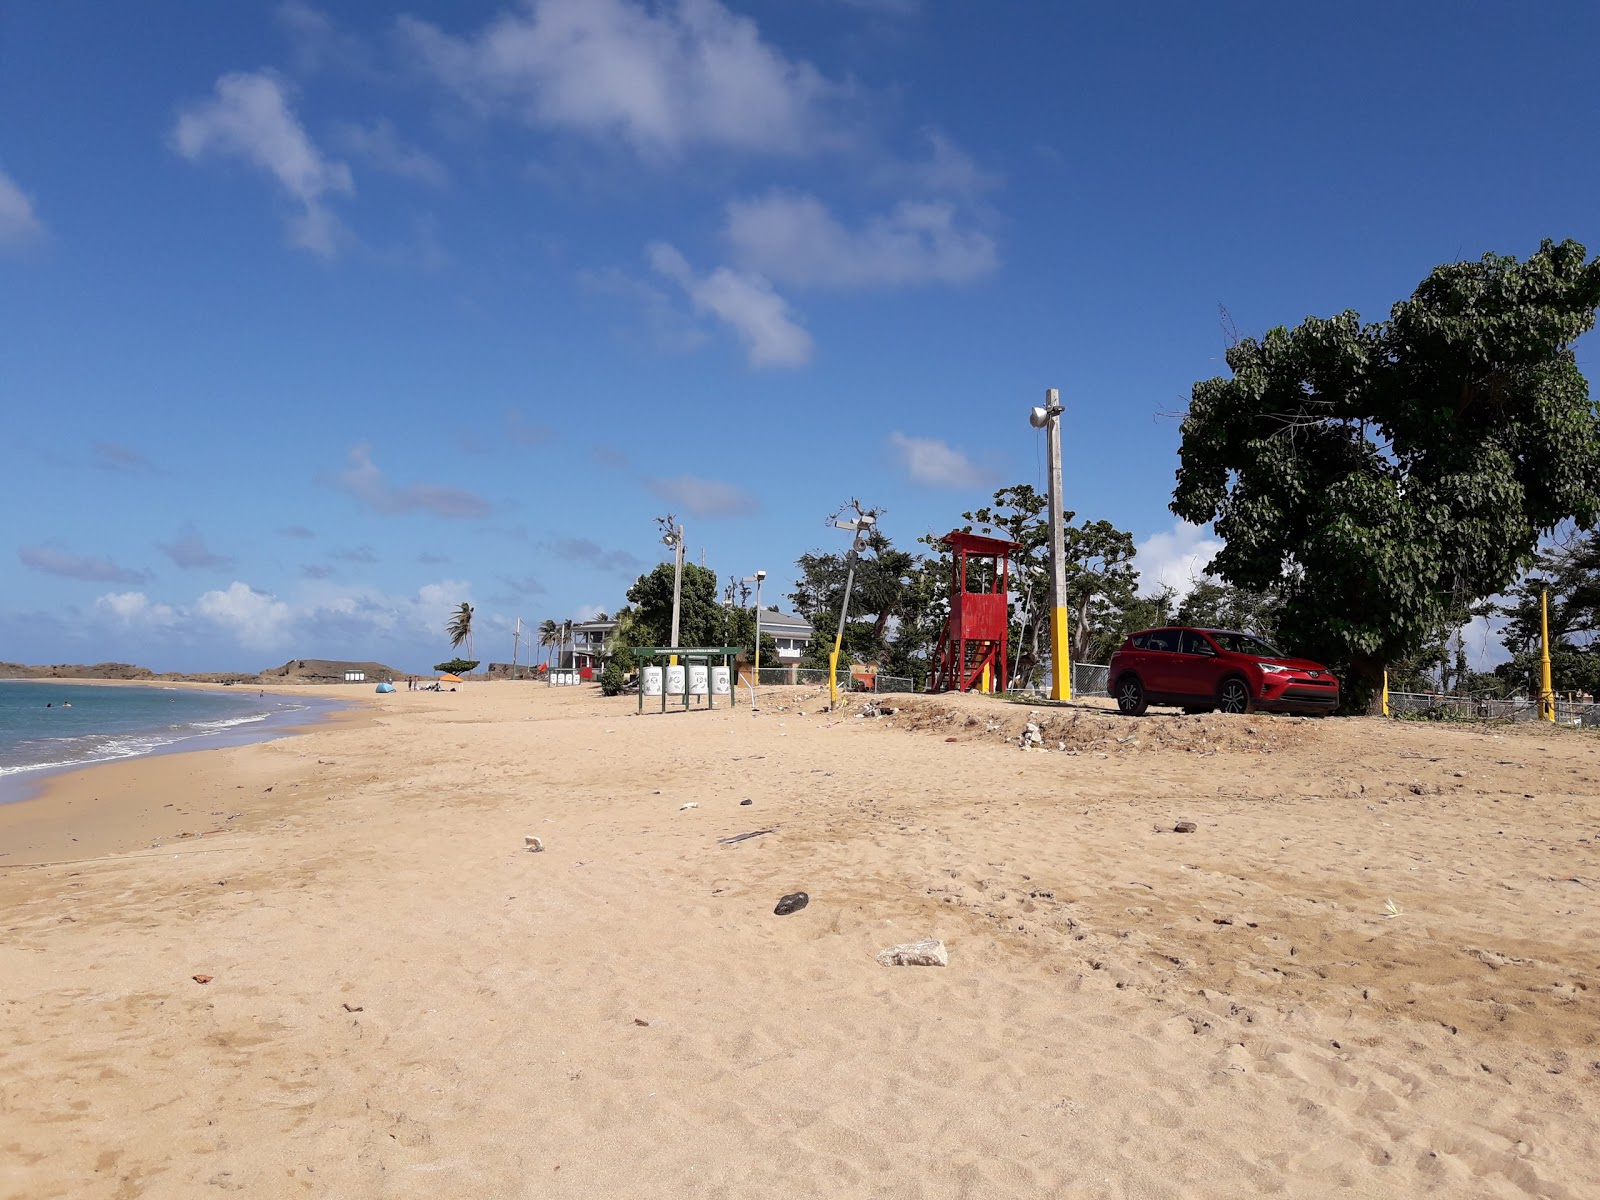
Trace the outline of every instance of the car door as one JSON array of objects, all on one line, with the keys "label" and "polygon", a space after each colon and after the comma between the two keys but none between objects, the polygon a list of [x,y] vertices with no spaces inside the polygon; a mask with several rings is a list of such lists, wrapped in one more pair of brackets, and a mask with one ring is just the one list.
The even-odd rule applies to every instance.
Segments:
[{"label": "car door", "polygon": [[1177,688],[1183,694],[1195,699],[1209,699],[1215,696],[1220,680],[1221,665],[1218,649],[1204,634],[1194,630],[1184,630],[1181,634],[1178,654],[1174,672]]},{"label": "car door", "polygon": [[1179,631],[1174,629],[1157,629],[1149,632],[1141,658],[1140,674],[1147,696],[1155,696],[1171,693],[1176,682],[1174,669],[1179,643]]}]

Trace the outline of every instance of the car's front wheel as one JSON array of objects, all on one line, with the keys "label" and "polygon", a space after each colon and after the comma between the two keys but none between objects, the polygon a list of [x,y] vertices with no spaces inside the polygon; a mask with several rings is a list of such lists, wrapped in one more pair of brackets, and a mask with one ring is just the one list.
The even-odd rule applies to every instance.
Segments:
[{"label": "car's front wheel", "polygon": [[1232,678],[1225,681],[1219,690],[1217,707],[1222,713],[1241,715],[1250,713],[1252,709],[1252,698],[1248,687],[1242,679]]},{"label": "car's front wheel", "polygon": [[1148,703],[1141,681],[1131,673],[1120,678],[1117,685],[1116,695],[1119,711],[1125,715],[1142,716],[1147,711]]}]

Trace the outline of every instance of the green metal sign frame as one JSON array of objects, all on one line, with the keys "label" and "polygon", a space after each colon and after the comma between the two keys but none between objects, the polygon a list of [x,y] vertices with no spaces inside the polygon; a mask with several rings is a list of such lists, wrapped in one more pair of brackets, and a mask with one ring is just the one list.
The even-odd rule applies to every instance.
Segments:
[{"label": "green metal sign frame", "polygon": [[[683,708],[687,711],[691,708],[688,678],[688,666],[704,664],[707,668],[706,708],[715,709],[715,694],[710,677],[710,669],[714,664],[713,659],[721,659],[721,664],[729,669],[731,705],[737,706],[737,683],[733,663],[743,647],[634,647],[631,651],[641,668],[638,689],[638,711],[642,714],[644,695],[643,670],[646,665],[655,665],[652,660],[681,659],[684,669]],[[663,683],[661,695],[661,712],[667,712],[666,662],[662,662],[663,670]]]}]

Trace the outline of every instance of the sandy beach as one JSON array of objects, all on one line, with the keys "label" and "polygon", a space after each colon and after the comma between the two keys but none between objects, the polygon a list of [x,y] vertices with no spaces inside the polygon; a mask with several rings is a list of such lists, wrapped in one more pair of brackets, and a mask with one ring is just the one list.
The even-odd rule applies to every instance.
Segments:
[{"label": "sandy beach", "polygon": [[[817,691],[769,689],[759,710],[636,715],[633,698],[493,682],[450,693],[363,694],[361,711],[279,742],[122,762],[56,778],[39,798],[0,808],[0,1195],[7,1197],[1036,1197],[1592,1197],[1600,1188],[1600,738],[1572,731],[1347,720],[1155,715],[1136,722],[1090,707],[1039,711],[1043,748],[1018,748],[1029,709],[979,697],[886,697],[892,716],[828,715]],[[885,967],[873,956],[887,945],[933,937],[947,944],[948,967]],[[804,890],[810,905],[779,917],[778,897]]]}]

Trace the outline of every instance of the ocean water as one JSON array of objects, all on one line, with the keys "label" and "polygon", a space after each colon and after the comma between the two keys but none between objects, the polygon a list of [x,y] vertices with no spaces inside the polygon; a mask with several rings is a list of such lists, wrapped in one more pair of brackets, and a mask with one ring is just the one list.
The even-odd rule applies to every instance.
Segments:
[{"label": "ocean water", "polygon": [[340,707],[337,701],[260,692],[247,686],[211,690],[166,687],[158,684],[134,686],[100,686],[68,683],[0,680],[0,802],[25,798],[50,772],[165,751],[228,746],[280,736],[290,727],[306,723]]}]

